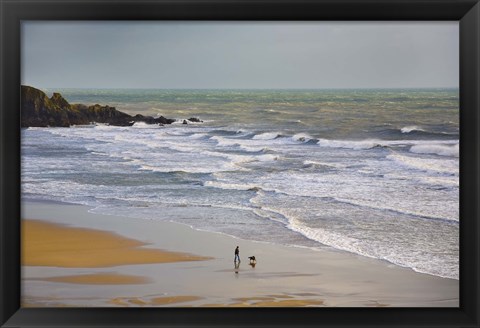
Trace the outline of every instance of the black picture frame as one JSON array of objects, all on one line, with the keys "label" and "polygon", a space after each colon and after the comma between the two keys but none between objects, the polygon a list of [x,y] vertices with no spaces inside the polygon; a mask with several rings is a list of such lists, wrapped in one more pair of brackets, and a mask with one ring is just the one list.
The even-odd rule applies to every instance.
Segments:
[{"label": "black picture frame", "polygon": [[[0,327],[94,327],[166,327],[207,326],[264,327],[269,326],[374,327],[479,327],[480,304],[479,299],[479,252],[480,150],[480,84],[480,5],[477,0],[292,0],[273,1],[265,0],[123,0],[116,1],[92,0],[0,0],[1,25],[0,60],[1,82],[0,141],[0,276],[1,282]],[[460,23],[460,279],[460,308],[264,308],[232,309],[184,308],[20,308],[20,68],[20,25],[22,20],[295,20],[320,20],[431,21],[454,20]]]}]

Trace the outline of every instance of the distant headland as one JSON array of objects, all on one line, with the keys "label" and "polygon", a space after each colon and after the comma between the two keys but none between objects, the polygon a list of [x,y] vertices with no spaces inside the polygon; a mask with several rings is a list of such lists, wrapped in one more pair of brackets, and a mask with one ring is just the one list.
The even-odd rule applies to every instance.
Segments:
[{"label": "distant headland", "polygon": [[[102,106],[98,104],[88,106],[83,104],[71,104],[63,98],[60,93],[53,93],[51,99],[42,91],[33,87],[21,85],[21,127],[68,127],[74,125],[86,125],[94,123],[103,123],[115,126],[130,126],[137,122],[144,122],[147,124],[154,124],[161,125],[174,123],[176,120],[166,118],[162,116],[155,118],[151,116],[144,116],[139,114],[132,116],[107,105]],[[188,120],[194,122],[198,122],[198,119],[193,118]]]}]

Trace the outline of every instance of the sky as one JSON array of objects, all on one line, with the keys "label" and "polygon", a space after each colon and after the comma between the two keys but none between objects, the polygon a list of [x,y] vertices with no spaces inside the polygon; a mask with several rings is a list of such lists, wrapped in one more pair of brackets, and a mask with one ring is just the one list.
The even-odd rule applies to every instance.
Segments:
[{"label": "sky", "polygon": [[21,83],[39,88],[106,88],[219,89],[372,88],[386,88],[459,87],[459,22],[188,22],[177,21],[141,22],[121,22],[23,21],[22,26],[21,54]]}]

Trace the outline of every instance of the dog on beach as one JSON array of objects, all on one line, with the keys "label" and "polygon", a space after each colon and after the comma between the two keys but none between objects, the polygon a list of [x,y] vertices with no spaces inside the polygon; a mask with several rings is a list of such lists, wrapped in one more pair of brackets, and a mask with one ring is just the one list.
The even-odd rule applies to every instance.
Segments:
[{"label": "dog on beach", "polygon": [[252,256],[248,257],[250,261],[250,264],[255,263],[256,263],[256,259],[255,256]]}]

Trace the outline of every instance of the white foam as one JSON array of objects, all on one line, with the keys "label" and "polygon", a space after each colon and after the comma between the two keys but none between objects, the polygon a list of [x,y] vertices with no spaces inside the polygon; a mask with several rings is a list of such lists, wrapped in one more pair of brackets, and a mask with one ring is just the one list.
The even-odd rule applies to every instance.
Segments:
[{"label": "white foam", "polygon": [[417,244],[409,243],[407,237],[402,238],[395,243],[386,243],[386,238],[388,235],[376,240],[371,240],[365,239],[365,235],[358,231],[353,230],[349,233],[346,232],[342,233],[336,232],[329,229],[317,227],[310,227],[305,223],[294,215],[289,211],[277,210],[266,207],[262,207],[263,210],[272,211],[280,214],[288,220],[288,228],[301,234],[310,239],[334,248],[367,257],[385,260],[397,265],[410,268],[415,271],[455,279],[459,279],[458,263],[445,262],[445,260],[438,256],[425,253],[423,248]]},{"label": "white foam", "polygon": [[[346,169],[344,170],[318,173],[314,172],[286,172],[281,175],[274,173],[257,178],[247,180],[266,190],[270,190],[287,195],[311,198],[322,198],[327,197],[343,203],[351,204],[356,206],[378,210],[387,210],[405,214],[428,218],[455,221],[459,220],[458,197],[458,189],[456,189],[453,181],[444,186],[447,189],[432,191],[432,181],[425,181],[430,184],[416,186],[419,180],[418,173],[404,171],[405,179],[398,178],[385,179],[381,175],[377,178],[362,174],[355,170]],[[386,161],[382,161],[388,172],[395,172],[404,170],[394,163],[390,164]],[[421,198],[429,200],[419,202],[418,197],[422,194],[426,194]],[[458,179],[458,176],[449,176],[450,180]]]},{"label": "white foam", "polygon": [[243,164],[241,163],[260,162],[266,162],[275,161],[279,159],[278,155],[269,154],[257,155],[240,155],[230,154],[211,152],[205,152],[208,154],[213,156],[217,156],[227,158],[231,160],[233,164],[238,165]]},{"label": "white foam", "polygon": [[387,159],[394,161],[398,164],[404,167],[423,171],[437,173],[453,175],[458,176],[459,172],[459,165],[458,160],[450,159],[440,159],[422,158],[402,155],[395,153],[387,156]]},{"label": "white foam", "polygon": [[190,136],[189,137],[189,138],[196,139],[202,139],[208,136],[206,133],[196,133]]},{"label": "white foam", "polygon": [[248,152],[252,152],[256,153],[260,152],[264,152],[268,151],[268,148],[260,146],[258,147],[253,146],[253,147],[248,146],[244,145],[239,145],[241,149],[246,151]]},{"label": "white foam", "polygon": [[454,145],[458,144],[458,140],[388,140],[374,139],[352,140],[319,139],[317,143],[319,146],[329,148],[341,148],[357,150],[364,150],[371,149],[377,147],[406,146],[419,145]]},{"label": "white foam", "polygon": [[359,240],[345,236],[346,235],[339,234],[319,228],[310,228],[303,224],[298,220],[289,216],[289,223],[287,227],[292,230],[300,233],[310,239],[318,242],[322,244],[353,253],[373,258],[375,257],[363,251],[361,247],[358,246]]},{"label": "white foam", "polygon": [[388,249],[380,243],[370,244],[366,244],[364,240],[350,237],[320,228],[310,228],[302,224],[297,220],[291,219],[288,227],[291,229],[300,233],[308,238],[338,249],[371,258],[382,259],[394,264],[404,267],[409,267],[415,271],[453,279],[459,279],[458,267],[445,267],[445,263],[437,258],[425,254],[420,250],[413,250],[408,256],[404,255],[405,250],[393,244],[388,244]]},{"label": "white foam", "polygon": [[96,123],[95,129],[98,130],[125,130],[125,127],[122,127],[110,125],[106,123]]},{"label": "white foam", "polygon": [[209,139],[211,140],[216,141],[218,146],[223,146],[221,147],[228,146],[226,147],[231,146],[239,145],[239,141],[235,139],[231,139],[220,136],[214,136]]},{"label": "white foam", "polygon": [[425,144],[427,145],[414,145],[410,148],[410,152],[414,153],[423,154],[435,154],[443,156],[458,157],[459,157],[459,144],[452,145],[452,146],[447,145],[435,144],[429,144],[431,145]]},{"label": "white foam", "polygon": [[300,133],[296,134],[291,138],[295,141],[304,142],[308,142],[308,141],[313,139],[313,137],[306,133]]},{"label": "white foam", "polygon": [[383,141],[374,139],[358,140],[359,141],[353,140],[340,140],[318,139],[320,140],[316,143],[322,147],[335,148],[343,148],[356,150],[360,150],[369,149],[379,146],[386,145],[387,143]]},{"label": "white foam", "polygon": [[[277,150],[276,147],[282,147],[286,145],[294,145],[299,143],[290,138],[284,138],[246,139],[241,139],[233,137],[214,136],[209,139],[216,142],[217,146],[224,147],[237,147],[248,152],[258,152],[262,151],[264,152],[270,149]],[[271,137],[278,134],[274,133],[269,136]]]},{"label": "white foam", "polygon": [[267,154],[263,155],[255,156],[255,160],[263,162],[272,161],[274,161],[279,160],[279,156],[277,155],[270,154]]},{"label": "white foam", "polygon": [[251,190],[255,190],[260,188],[256,185],[254,184],[250,184],[230,183],[224,183],[217,181],[206,181],[204,185],[206,186],[223,189],[230,190],[244,190],[242,191]]},{"label": "white foam", "polygon": [[306,160],[302,163],[305,165],[321,166],[325,167],[340,168],[345,168],[345,165],[337,163],[330,163],[317,161],[307,160]]},{"label": "white foam", "polygon": [[157,129],[159,128],[158,124],[148,124],[144,122],[135,122],[132,127],[136,129]]},{"label": "white foam", "polygon": [[406,127],[401,128],[401,132],[406,134],[411,132],[414,131],[425,131],[425,130],[417,126],[404,126]]},{"label": "white foam", "polygon": [[441,177],[419,177],[418,179],[423,183],[437,186],[454,188],[458,188],[459,186],[459,180],[458,176],[445,177],[439,176]]},{"label": "white foam", "polygon": [[180,165],[176,164],[171,166],[170,165],[166,166],[141,165],[139,171],[148,171],[166,173],[176,172],[197,173],[202,173],[207,174],[213,172],[220,171],[218,172],[231,170],[231,167],[217,166],[204,166]]},{"label": "white foam", "polygon": [[253,138],[251,139],[258,140],[271,140],[275,139],[280,136],[281,136],[281,133],[279,132],[268,132],[260,134],[253,136]]}]

